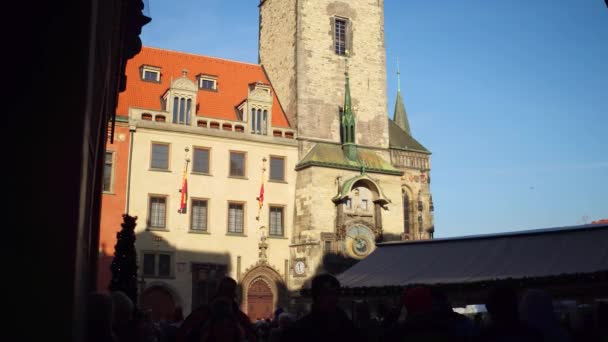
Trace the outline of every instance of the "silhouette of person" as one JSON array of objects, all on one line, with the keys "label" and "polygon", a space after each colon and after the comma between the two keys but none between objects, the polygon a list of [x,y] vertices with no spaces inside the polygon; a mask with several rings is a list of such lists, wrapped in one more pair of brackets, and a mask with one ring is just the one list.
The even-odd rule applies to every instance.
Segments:
[{"label": "silhouette of person", "polygon": [[334,276],[327,274],[316,275],[312,280],[311,288],[312,296],[312,308],[311,312],[300,319],[290,328],[286,330],[280,341],[313,341],[317,342],[330,341],[343,341],[356,342],[363,341],[362,337],[355,326],[343,310],[338,307],[340,283]]}]

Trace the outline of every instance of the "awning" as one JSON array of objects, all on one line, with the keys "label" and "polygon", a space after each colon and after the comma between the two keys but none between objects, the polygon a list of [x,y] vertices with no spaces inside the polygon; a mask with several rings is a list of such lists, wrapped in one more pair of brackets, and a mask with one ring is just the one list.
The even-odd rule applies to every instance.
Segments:
[{"label": "awning", "polygon": [[506,279],[533,278],[608,272],[608,224],[599,224],[509,233],[466,237],[378,244],[378,248],[369,256],[341,274],[338,278],[343,287],[355,288],[360,287],[405,286],[416,284],[446,284],[469,283]]}]

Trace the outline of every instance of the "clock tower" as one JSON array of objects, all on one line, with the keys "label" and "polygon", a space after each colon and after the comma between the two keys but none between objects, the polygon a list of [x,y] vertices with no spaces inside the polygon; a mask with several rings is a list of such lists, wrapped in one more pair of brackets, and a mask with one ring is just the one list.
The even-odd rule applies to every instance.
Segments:
[{"label": "clock tower", "polygon": [[[294,204],[294,228],[290,254],[290,284],[297,288],[309,277],[320,272],[336,273],[372,252],[376,242],[406,239],[415,236],[409,232],[433,225],[427,203],[430,196],[427,183],[411,184],[413,179],[429,179],[429,152],[412,138],[402,127],[404,116],[398,115],[399,125],[388,118],[385,39],[384,34],[384,0],[260,0],[259,60],[270,80],[291,125],[297,131],[298,157]],[[423,207],[414,205],[417,198]]]}]

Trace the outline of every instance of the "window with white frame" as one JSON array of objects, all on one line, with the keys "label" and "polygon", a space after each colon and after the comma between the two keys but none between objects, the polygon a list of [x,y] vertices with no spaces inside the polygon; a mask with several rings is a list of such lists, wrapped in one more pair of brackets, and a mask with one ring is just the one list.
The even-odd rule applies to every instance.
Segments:
[{"label": "window with white frame", "polygon": [[205,76],[200,76],[199,79],[199,89],[204,90],[209,90],[216,91],[217,89],[217,80],[215,77]]},{"label": "window with white frame", "polygon": [[149,82],[160,83],[160,68],[152,66],[144,65],[142,65],[140,69],[141,71],[141,80],[144,81]]}]

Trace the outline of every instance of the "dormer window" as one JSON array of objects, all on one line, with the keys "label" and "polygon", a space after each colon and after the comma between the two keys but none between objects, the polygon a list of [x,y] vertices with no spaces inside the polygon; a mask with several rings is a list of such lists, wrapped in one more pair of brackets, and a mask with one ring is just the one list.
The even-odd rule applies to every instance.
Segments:
[{"label": "dormer window", "polygon": [[204,90],[217,91],[217,77],[213,76],[205,75],[200,75],[199,78],[199,89]]},{"label": "dormer window", "polygon": [[140,73],[141,79],[142,81],[158,83],[160,83],[160,76],[161,76],[159,67],[156,67],[147,65],[143,65],[140,67],[141,75]]}]

